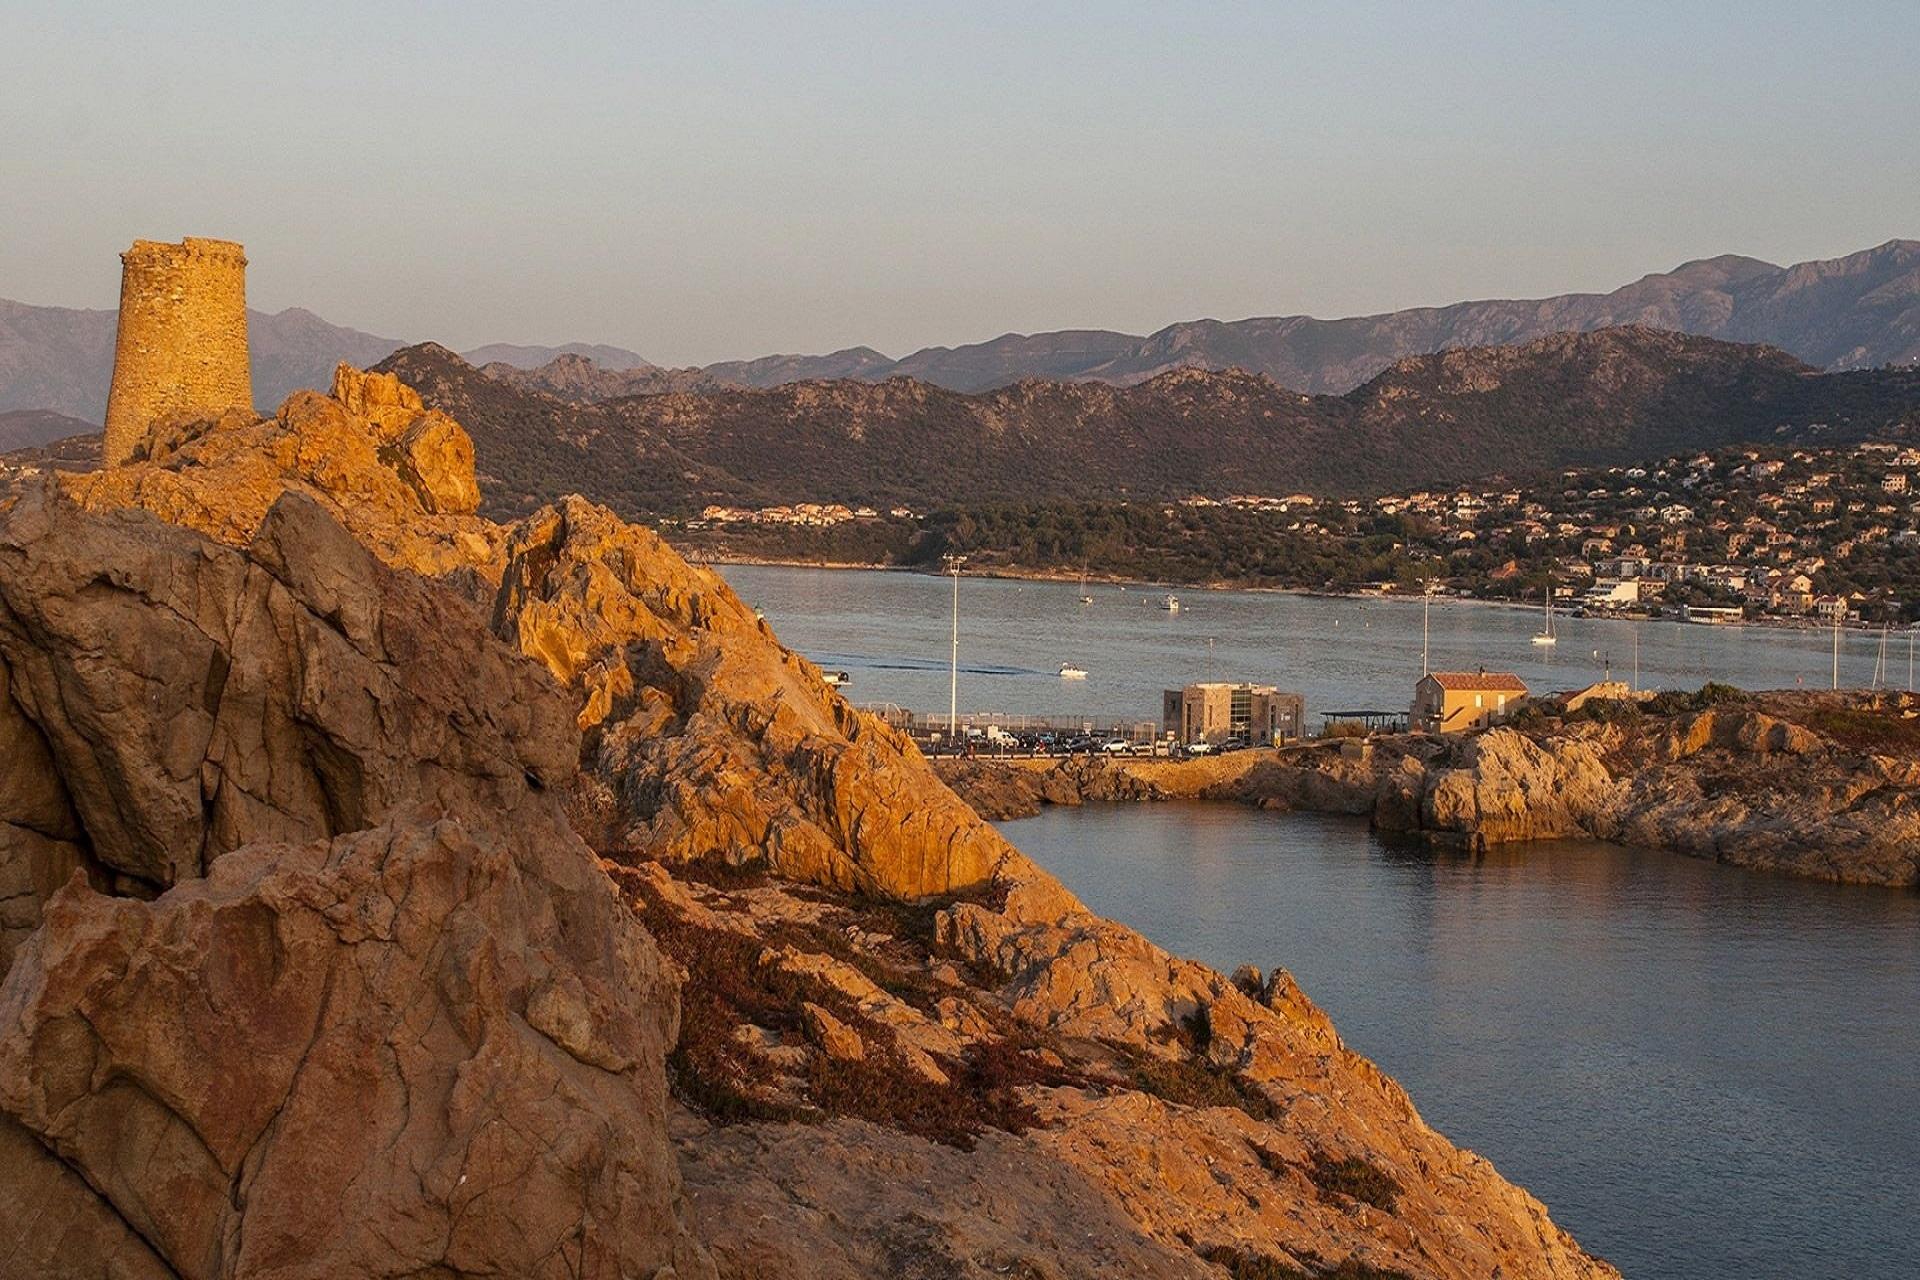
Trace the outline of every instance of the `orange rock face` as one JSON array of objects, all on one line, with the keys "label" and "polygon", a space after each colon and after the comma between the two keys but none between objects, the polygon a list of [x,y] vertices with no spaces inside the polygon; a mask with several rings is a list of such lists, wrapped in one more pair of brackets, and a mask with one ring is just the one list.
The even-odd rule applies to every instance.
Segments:
[{"label": "orange rock face", "polygon": [[1615,1275],[1554,1226],[1539,1203],[1425,1125],[1399,1087],[1354,1053],[1285,974],[1229,980],[1090,913],[940,784],[912,744],[842,701],[717,579],[603,509],[570,497],[505,530],[477,517],[465,434],[396,381],[342,371],[331,396],[296,395],[270,420],[239,415],[151,440],[143,460],[30,497],[0,516],[0,742],[21,765],[0,778],[0,877],[12,966],[0,991],[0,1214],[37,1228],[0,1269],[111,1276],[519,1275],[705,1277],[1316,1275],[1363,1266],[1386,1278],[1596,1280]]},{"label": "orange rock face", "polygon": [[418,396],[389,375],[365,374],[341,365],[331,395],[297,392],[269,419],[238,411],[219,418],[160,426],[136,448],[129,463],[98,472],[63,476],[60,483],[77,502],[94,511],[136,507],[230,545],[246,545],[280,494],[294,490],[316,501],[385,562],[431,577],[475,573],[489,585],[498,578],[500,527],[474,515],[479,503],[471,441],[457,423],[422,406]]},{"label": "orange rock face", "polygon": [[579,758],[572,708],[545,672],[493,640],[478,613],[441,588],[383,565],[297,489],[275,501],[244,551],[131,510],[91,513],[48,491],[0,517],[0,666],[7,672],[0,736],[15,747],[0,794],[0,872],[26,890],[0,1002],[0,1206],[8,1222],[41,1226],[7,1252],[0,1273],[190,1277],[487,1274],[567,1277],[710,1273],[679,1219],[677,1168],[664,1140],[664,1060],[676,1036],[677,992],[647,937],[565,821],[559,800]]},{"label": "orange rock face", "polygon": [[855,710],[822,682],[818,668],[779,646],[770,632],[714,574],[690,566],[654,535],[576,497],[537,512],[518,526],[507,543],[508,566],[495,609],[495,630],[579,692],[581,725],[588,733],[586,792],[597,844],[671,862],[708,858],[767,862],[786,876],[832,887],[913,899],[984,884],[1012,848],[933,777],[915,747],[887,726]]}]

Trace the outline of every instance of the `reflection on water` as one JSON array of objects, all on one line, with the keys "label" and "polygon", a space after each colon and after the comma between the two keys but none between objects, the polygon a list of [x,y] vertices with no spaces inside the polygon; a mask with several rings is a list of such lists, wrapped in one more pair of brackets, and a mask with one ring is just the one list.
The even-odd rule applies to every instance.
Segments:
[{"label": "reflection on water", "polygon": [[1003,829],[1096,910],[1132,925],[1167,948],[1227,969],[1241,962],[1288,967],[1348,1040],[1408,1086],[1426,1119],[1547,1201],[1557,1220],[1631,1277],[1920,1275],[1911,1187],[1920,1167],[1920,1026],[1920,899],[1910,894],[1808,883],[1584,840],[1534,845],[1476,858],[1440,859],[1383,846],[1360,821],[1199,805],[1058,808]]}]

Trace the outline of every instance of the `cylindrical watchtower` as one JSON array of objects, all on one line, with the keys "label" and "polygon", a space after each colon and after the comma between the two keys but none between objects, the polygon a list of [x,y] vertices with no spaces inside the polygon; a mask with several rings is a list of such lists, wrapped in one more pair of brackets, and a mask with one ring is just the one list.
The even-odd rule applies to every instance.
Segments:
[{"label": "cylindrical watchtower", "polygon": [[125,462],[157,421],[187,417],[215,417],[235,407],[252,411],[245,295],[245,255],[239,243],[190,237],[177,244],[138,240],[122,255],[123,271],[114,368],[103,439],[103,463],[110,466]]}]

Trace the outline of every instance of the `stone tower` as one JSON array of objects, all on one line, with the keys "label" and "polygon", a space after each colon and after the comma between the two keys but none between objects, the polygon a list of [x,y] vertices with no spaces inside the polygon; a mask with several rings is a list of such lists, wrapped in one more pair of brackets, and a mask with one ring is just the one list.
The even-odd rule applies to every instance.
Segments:
[{"label": "stone tower", "polygon": [[122,256],[123,270],[114,367],[104,431],[103,463],[110,466],[125,462],[156,422],[187,417],[214,417],[233,408],[252,410],[245,294],[245,255],[240,243],[188,237],[178,244],[138,240]]}]

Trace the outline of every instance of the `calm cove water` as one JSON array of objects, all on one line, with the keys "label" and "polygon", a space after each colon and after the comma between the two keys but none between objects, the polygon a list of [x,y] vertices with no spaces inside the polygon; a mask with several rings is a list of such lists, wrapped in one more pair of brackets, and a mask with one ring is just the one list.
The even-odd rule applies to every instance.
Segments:
[{"label": "calm cove water", "polygon": [[[1429,1121],[1541,1197],[1562,1224],[1637,1280],[1788,1275],[1798,1280],[1920,1276],[1920,1021],[1920,895],[1816,884],[1587,841],[1534,845],[1477,859],[1438,859],[1385,848],[1358,821],[1197,804],[1057,809],[1003,829],[1098,911],[1130,924],[1169,949],[1227,969],[1241,962],[1288,967],[1354,1046],[1403,1081]],[[1420,605],[1260,594],[1183,592],[1181,614],[1156,609],[1162,592],[1095,587],[1096,605],[1078,606],[1078,585],[962,581],[961,710],[1151,717],[1162,688],[1213,675],[1275,682],[1307,693],[1309,709],[1403,708],[1420,664]],[[1830,680],[1830,635],[1568,619],[1551,654],[1529,645],[1538,613],[1454,604],[1432,611],[1433,665],[1513,668],[1538,689],[1577,685],[1600,675],[1599,648],[1629,675],[1637,630],[1642,684],[1692,687],[1712,678],[1756,688]],[[944,711],[951,583],[914,575],[741,567],[725,574],[791,646],[854,677],[853,699]],[[1842,657],[1843,682],[1907,684],[1906,642],[1850,635]],[[1068,659],[1091,671],[1084,685],[1051,674]]]},{"label": "calm cove water", "polygon": [[[961,579],[959,710],[1149,719],[1160,716],[1161,690],[1210,677],[1271,683],[1306,694],[1311,726],[1321,711],[1375,708],[1405,712],[1421,668],[1421,604],[1417,601],[1343,599],[1272,593],[1184,591],[1178,614],[1160,608],[1165,590],[1093,585],[1094,604],[1079,605],[1079,584]],[[1637,651],[1641,687],[1695,688],[1716,679],[1749,688],[1828,687],[1833,676],[1831,632],[1555,617],[1559,643],[1550,649],[1529,643],[1544,622],[1541,610],[1436,601],[1428,625],[1433,668],[1512,670],[1537,690],[1580,687],[1611,671],[1631,680]],[[855,703],[892,702],[916,711],[945,713],[948,703],[952,580],[911,573],[729,566],[723,574],[747,602],[763,608],[783,641],[825,667],[849,671]],[[1879,664],[1884,685],[1908,687],[1909,636],[1881,637],[1856,631],[1842,636],[1841,683],[1869,686]],[[1088,670],[1086,681],[1061,681],[1056,672],[1064,661]]]},{"label": "calm cove water", "polygon": [[1636,1280],[1791,1276],[1799,1280],[1920,1276],[1915,1177],[1920,1171],[1920,1027],[1920,899],[1910,894],[1796,882],[1671,855],[1582,841],[1535,845],[1478,859],[1447,860],[1387,850],[1356,820],[1187,804],[1056,809],[1002,830],[1098,911],[1135,927],[1165,947],[1228,970],[1241,961],[1288,967],[1352,1045],[1405,1084],[1428,1121],[1543,1199],[1563,1227]]}]

